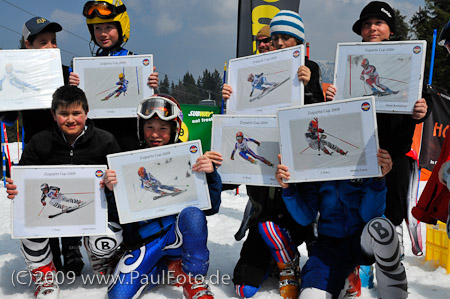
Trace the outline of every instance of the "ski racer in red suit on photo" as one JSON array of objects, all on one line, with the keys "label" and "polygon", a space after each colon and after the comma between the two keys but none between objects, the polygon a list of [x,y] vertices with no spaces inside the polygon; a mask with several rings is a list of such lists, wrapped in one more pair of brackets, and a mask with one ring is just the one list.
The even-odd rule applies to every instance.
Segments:
[{"label": "ski racer in red suit on photo", "polygon": [[[367,85],[370,87],[374,95],[376,95],[382,92],[389,94],[394,92],[386,86],[382,84],[381,84],[379,75],[374,65],[369,65],[369,61],[366,57],[362,62],[361,65],[363,69],[361,73],[360,79]],[[377,88],[377,87],[381,89],[381,91]]]}]

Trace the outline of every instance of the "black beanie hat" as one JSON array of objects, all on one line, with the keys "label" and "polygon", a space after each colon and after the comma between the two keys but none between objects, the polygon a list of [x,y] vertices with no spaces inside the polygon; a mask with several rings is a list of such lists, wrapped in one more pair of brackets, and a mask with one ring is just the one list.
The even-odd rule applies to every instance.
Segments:
[{"label": "black beanie hat", "polygon": [[376,18],[384,20],[388,25],[390,29],[391,33],[395,33],[395,15],[393,9],[386,2],[376,1],[372,1],[364,7],[360,14],[360,18],[353,25],[352,29],[356,34],[361,35],[361,26],[363,22],[371,18]]}]

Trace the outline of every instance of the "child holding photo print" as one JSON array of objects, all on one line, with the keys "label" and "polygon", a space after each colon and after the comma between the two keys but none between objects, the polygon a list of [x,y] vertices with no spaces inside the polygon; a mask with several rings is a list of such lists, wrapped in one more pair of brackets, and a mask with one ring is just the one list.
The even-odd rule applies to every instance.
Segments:
[{"label": "child holding photo print", "polygon": [[[18,165],[107,165],[106,155],[121,151],[113,135],[103,130],[94,127],[91,120],[86,117],[89,110],[87,99],[83,91],[75,86],[66,85],[56,90],[53,95],[51,111],[56,123],[53,127],[34,135],[24,150]],[[21,239],[21,248],[26,264],[36,285],[35,298],[59,298],[59,287],[55,279],[56,271],[48,238],[39,238],[35,239]],[[12,179],[7,179],[7,187],[8,198],[13,199],[21,190],[17,190]],[[42,192],[47,195],[55,194],[58,188],[43,185]],[[77,263],[77,268],[71,270],[79,274],[83,265],[78,244],[77,251],[81,263]],[[114,197],[108,196],[109,213],[115,211]],[[67,207],[56,202],[60,206],[62,214],[66,211]],[[40,197],[42,204],[46,203],[45,198]],[[78,204],[75,199],[66,200]]]},{"label": "child holding photo print", "polygon": [[[57,23],[41,17],[33,17],[25,22],[23,26],[21,43],[23,49],[54,49],[58,48],[57,43],[56,33],[62,31],[62,26]],[[51,238],[50,241],[55,266],[57,270],[75,271],[77,274],[81,270],[79,266],[83,264],[79,248],[81,244],[81,237],[65,237],[61,239],[62,250],[60,249],[59,238]],[[50,109],[34,109],[32,110],[25,110],[21,111],[24,134],[23,139],[27,145],[34,135],[53,126],[54,120]],[[69,84],[75,86],[79,86],[79,79],[78,75],[70,71],[68,66],[62,65],[63,80],[65,85]],[[8,119],[14,122],[17,118],[18,112],[12,112],[0,113],[0,117],[6,115]],[[64,258],[64,268],[61,260],[61,253]]]},{"label": "child holding photo print", "polygon": [[[114,272],[119,278],[108,287],[108,298],[136,298],[145,290],[151,289],[167,278],[167,273],[173,279],[170,284],[183,287],[185,298],[212,299],[213,295],[203,277],[207,274],[209,263],[209,251],[206,244],[208,232],[205,214],[209,216],[218,212],[221,200],[220,195],[222,187],[221,180],[211,160],[203,155],[197,159],[196,163],[191,167],[194,172],[206,172],[212,208],[204,212],[195,207],[184,208],[179,214],[123,225],[124,231],[124,240],[122,248],[127,250],[118,264]],[[172,96],[164,94],[158,94],[142,101],[137,110],[138,118],[138,134],[141,144],[141,148],[152,148],[180,142],[178,138],[181,129],[182,119],[181,109],[177,101]],[[110,191],[117,182],[116,171],[107,169],[103,182]],[[145,176],[143,168],[141,175]],[[98,242],[92,241],[92,245]]]},{"label": "child holding photo print", "polygon": [[[83,15],[86,19],[86,21],[91,37],[91,41],[94,45],[99,47],[94,55],[93,49],[91,49],[92,56],[119,56],[134,55],[135,53],[123,48],[124,44],[128,41],[130,34],[130,22],[125,4],[120,0],[106,0],[102,1],[87,1],[83,8]],[[120,119],[95,119],[96,126],[113,133],[123,151],[135,149],[139,144],[137,137],[129,132],[135,129],[135,118],[124,118]],[[157,88],[159,80],[157,71],[149,76],[147,84],[150,88]],[[117,96],[124,91],[124,85],[120,85],[114,93],[105,97],[104,100],[108,100],[113,95]]]},{"label": "child holding photo print", "polygon": [[[310,244],[314,238],[312,225],[302,226],[295,222],[289,213],[281,197],[281,188],[256,186],[247,186],[247,192],[249,196],[247,207],[250,213],[244,215],[240,230],[234,237],[238,240],[242,240],[248,227],[249,232],[241,250],[240,258],[234,270],[233,281],[238,296],[249,298],[256,294],[264,281],[270,273],[270,264],[272,259],[276,262],[278,270],[280,295],[284,298],[297,298],[299,291],[299,264],[300,254],[296,248],[304,242]],[[305,34],[303,22],[299,14],[293,11],[281,10],[270,22],[270,32],[273,43],[276,50],[295,46],[305,43]],[[316,63],[306,58],[305,65],[300,67],[297,72],[298,79],[303,81],[305,88],[305,104],[323,102],[324,98],[321,83],[320,69]],[[218,165],[222,164],[223,159],[221,154],[216,152],[205,153]],[[230,85],[224,84],[222,93],[224,100],[229,100],[232,90]]]},{"label": "child holding photo print", "polygon": [[[387,150],[392,157],[393,165],[393,169],[386,177],[387,194],[385,215],[396,227],[398,233],[401,246],[402,256],[403,254],[403,234],[402,225],[403,219],[406,219],[408,211],[406,202],[410,179],[410,174],[413,168],[411,163],[417,163],[413,159],[407,156],[411,149],[412,141],[416,124],[423,122],[428,116],[432,109],[432,103],[428,94],[424,91],[422,95],[425,97],[416,101],[411,115],[397,114],[377,113],[378,136],[379,136],[380,147]],[[388,41],[395,31],[395,12],[386,2],[374,1],[366,5],[361,12],[360,17],[354,24],[352,29],[357,34],[361,36],[364,42],[377,42]],[[333,100],[336,93],[336,88],[331,84],[326,93],[327,100]]]},{"label": "child holding photo print", "polygon": [[377,155],[382,174],[381,178],[372,178],[309,183],[287,184],[282,180],[289,180],[290,176],[288,167],[281,164],[277,165],[276,178],[283,190],[283,199],[290,213],[300,225],[307,225],[315,221],[319,211],[318,226],[318,238],[310,247],[308,260],[302,269],[300,299],[321,298],[339,298],[346,293],[345,282],[356,266],[361,265],[376,263],[376,274],[378,286],[378,297],[400,299],[408,297],[406,272],[400,260],[399,243],[393,224],[387,219],[382,217],[384,210],[386,198],[386,188],[384,176],[392,169],[392,161],[388,152],[380,149]]}]

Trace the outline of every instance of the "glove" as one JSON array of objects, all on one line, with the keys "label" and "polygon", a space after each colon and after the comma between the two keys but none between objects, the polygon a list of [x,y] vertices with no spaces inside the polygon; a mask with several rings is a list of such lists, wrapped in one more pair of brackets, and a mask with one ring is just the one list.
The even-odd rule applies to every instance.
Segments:
[{"label": "glove", "polygon": [[319,133],[323,133],[324,131],[324,129],[320,128],[318,130]]},{"label": "glove", "polygon": [[255,141],[256,145],[259,146],[260,146],[261,143],[259,141]]},{"label": "glove", "polygon": [[364,81],[365,79],[364,75],[362,75],[359,77],[361,78],[359,79]]},{"label": "glove", "polygon": [[234,160],[234,156],[231,156],[231,160]]},{"label": "glove", "polygon": [[45,206],[46,206],[47,203],[46,202],[44,198],[43,200],[41,200],[42,205]]}]

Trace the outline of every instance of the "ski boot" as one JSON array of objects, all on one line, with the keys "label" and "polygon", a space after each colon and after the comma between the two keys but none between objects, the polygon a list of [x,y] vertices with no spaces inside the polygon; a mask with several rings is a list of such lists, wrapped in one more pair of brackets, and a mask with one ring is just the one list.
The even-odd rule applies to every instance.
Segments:
[{"label": "ski boot", "polygon": [[393,91],[389,88],[386,88],[384,91],[384,93],[388,95],[388,94],[392,94],[395,92]]},{"label": "ski boot", "polygon": [[300,284],[300,278],[299,257],[298,253],[295,258],[290,262],[286,264],[284,263],[277,262],[277,265],[280,272],[279,275],[279,286],[280,294],[283,298],[288,299],[294,299],[298,298],[299,294]]},{"label": "ski boot", "polygon": [[329,151],[327,151],[329,150],[325,148],[324,147],[323,152],[328,155],[332,155],[333,154]]},{"label": "ski boot", "polygon": [[66,273],[70,272],[74,272],[76,276],[80,276],[82,270],[84,266],[84,264],[80,250],[80,243],[79,245],[69,246],[66,252],[63,252],[64,264],[64,269]]},{"label": "ski boot", "polygon": [[248,161],[252,163],[252,164],[256,164],[256,160],[255,160],[252,158],[248,158]]},{"label": "ski boot", "polygon": [[264,163],[269,166],[273,166],[274,164],[267,160],[265,160]]},{"label": "ski boot", "polygon": [[60,290],[55,280],[56,272],[53,262],[51,262],[47,265],[43,266],[36,269],[31,270],[32,279],[36,285],[36,289],[34,293],[35,298],[40,299],[58,299],[59,297]]},{"label": "ski boot", "polygon": [[371,89],[374,95],[377,95],[381,93],[379,90],[374,87],[371,88],[373,89]]},{"label": "ski boot", "polygon": [[198,275],[194,277],[187,274],[183,271],[181,259],[174,260],[168,260],[166,261],[168,269],[169,279],[169,284],[179,287],[183,287],[183,293],[186,299],[214,299],[213,294],[210,290],[206,282]]},{"label": "ski boot", "polygon": [[345,152],[341,149],[340,148],[337,152],[342,155],[347,155],[348,151]]},{"label": "ski boot", "polygon": [[357,266],[352,273],[348,276],[347,281],[348,279],[348,287],[345,294],[344,298],[353,298],[360,297],[361,295],[361,281],[359,271],[360,266]]}]

